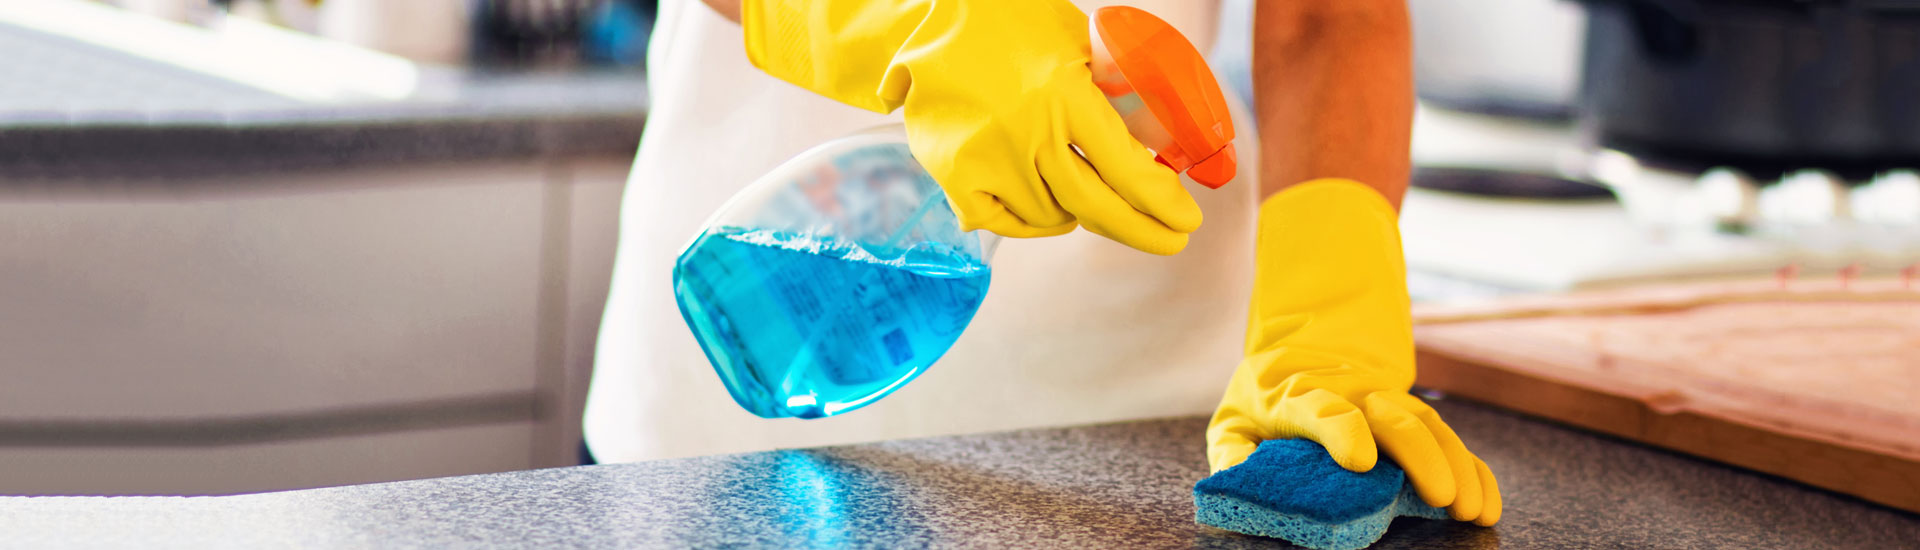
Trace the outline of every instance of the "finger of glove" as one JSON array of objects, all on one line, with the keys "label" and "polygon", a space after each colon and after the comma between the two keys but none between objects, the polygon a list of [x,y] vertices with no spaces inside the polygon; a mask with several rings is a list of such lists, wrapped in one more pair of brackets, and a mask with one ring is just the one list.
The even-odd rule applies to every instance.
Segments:
[{"label": "finger of glove", "polygon": [[1188,241],[1188,234],[1171,230],[1157,220],[1135,209],[1099,180],[1099,176],[1089,165],[1064,144],[1058,144],[1054,151],[1042,151],[1036,160],[1041,176],[1062,206],[1079,220],[1080,224],[1090,231],[1139,250],[1160,255],[1171,255],[1183,249]]},{"label": "finger of glove", "polygon": [[1274,436],[1271,409],[1260,398],[1263,392],[1258,384],[1259,365],[1249,358],[1236,367],[1223,393],[1220,403],[1209,421],[1207,431],[1208,455],[1210,467],[1213,472],[1225,470],[1241,463],[1256,450],[1259,443]]},{"label": "finger of glove", "polygon": [[1449,516],[1460,521],[1473,521],[1484,512],[1484,492],[1474,465],[1477,460],[1458,436],[1427,403],[1409,394],[1393,394],[1389,397],[1377,393],[1413,415],[1424,425],[1444,457],[1444,463],[1451,474],[1455,497],[1451,503],[1447,505]]},{"label": "finger of glove", "polygon": [[1447,463],[1447,459],[1434,435],[1416,415],[1383,393],[1374,393],[1365,398],[1365,413],[1374,437],[1385,453],[1396,461],[1406,473],[1409,482],[1424,502],[1434,507],[1445,507],[1455,503],[1458,491],[1453,472]]},{"label": "finger of glove", "polygon": [[1409,394],[1400,394],[1394,399],[1420,420],[1433,435],[1442,452],[1455,480],[1457,498],[1448,508],[1449,516],[1458,521],[1472,521],[1484,512],[1483,491],[1478,473],[1474,469],[1474,465],[1478,460],[1457,435],[1426,402]]},{"label": "finger of glove", "polygon": [[1089,83],[1080,87],[1081,99],[1068,104],[1069,139],[1083,153],[1103,182],[1134,209],[1149,216],[1175,232],[1190,233],[1198,229],[1202,222],[1202,212],[1196,201],[1182,184],[1177,173],[1154,160],[1154,154],[1131,135],[1122,119],[1098,88]]},{"label": "finger of glove", "polygon": [[987,215],[985,220],[972,222],[962,221],[962,230],[983,229],[1002,236],[1012,238],[1034,238],[1054,236],[1070,233],[1079,225],[1071,221],[1061,225],[1040,227],[1031,224],[1003,208],[998,208]]},{"label": "finger of glove", "polygon": [[1298,430],[1299,434],[1321,444],[1340,467],[1356,472],[1369,472],[1377,463],[1378,451],[1364,414],[1354,405],[1339,395],[1322,389],[1315,389],[1300,395],[1287,397],[1281,403],[1284,419]]},{"label": "finger of glove", "polygon": [[1483,491],[1483,505],[1481,513],[1473,522],[1481,526],[1493,526],[1498,522],[1502,514],[1503,504],[1496,479],[1488,466],[1482,461],[1476,458],[1475,467],[1479,481]]},{"label": "finger of glove", "polygon": [[1216,412],[1216,417],[1208,431],[1208,457],[1211,470],[1217,472],[1230,468],[1243,462],[1254,452],[1262,439],[1259,435],[1260,430],[1248,417],[1236,415],[1224,418],[1219,418],[1228,411]]},{"label": "finger of glove", "polygon": [[[982,146],[964,147],[950,153],[956,161],[934,176],[948,196],[963,230],[986,229],[1005,236],[1020,238],[1057,235],[1072,231],[1076,219],[1049,193],[1045,181],[1037,169],[1021,167],[1026,163],[1007,161],[1005,151]],[[941,165],[929,165],[931,171]]]}]

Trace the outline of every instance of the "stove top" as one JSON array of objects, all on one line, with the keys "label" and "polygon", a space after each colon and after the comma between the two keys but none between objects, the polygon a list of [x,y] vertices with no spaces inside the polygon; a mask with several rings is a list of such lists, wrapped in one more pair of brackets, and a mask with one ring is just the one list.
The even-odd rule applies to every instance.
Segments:
[{"label": "stove top", "polygon": [[1409,270],[1507,289],[1550,291],[1668,280],[1745,277],[1783,272],[1799,277],[1911,276],[1920,260],[1920,171],[1896,170],[1853,181],[1820,169],[1795,170],[1777,178],[1758,178],[1732,167],[1697,169],[1660,164],[1583,143],[1573,124],[1530,121],[1456,112],[1422,106],[1416,118],[1412,155],[1418,168],[1401,217]]}]

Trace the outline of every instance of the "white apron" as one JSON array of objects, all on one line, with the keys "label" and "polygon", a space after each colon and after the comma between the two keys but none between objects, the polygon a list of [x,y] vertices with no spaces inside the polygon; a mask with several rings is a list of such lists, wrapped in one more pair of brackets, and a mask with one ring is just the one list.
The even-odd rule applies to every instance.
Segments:
[{"label": "white apron", "polygon": [[[748,183],[804,149],[857,130],[899,120],[836,103],[760,73],[745,58],[740,29],[696,0],[664,0],[648,60],[652,111],[623,199],[619,246],[585,414],[584,436],[598,461],[619,462],[1211,412],[1241,354],[1251,276],[1258,159],[1248,113],[1235,99],[1241,178],[1216,191],[1186,182],[1206,217],[1185,251],[1171,258],[1140,253],[1082,230],[1055,238],[1004,241],[994,256],[991,288],[971,325],[948,353],[900,391],[864,408],[820,420],[761,419],[734,404],[678,313],[671,282],[672,263],[710,214]],[[1176,25],[1204,48],[1214,22],[1212,3],[1168,0],[1168,9],[1147,8]]]}]

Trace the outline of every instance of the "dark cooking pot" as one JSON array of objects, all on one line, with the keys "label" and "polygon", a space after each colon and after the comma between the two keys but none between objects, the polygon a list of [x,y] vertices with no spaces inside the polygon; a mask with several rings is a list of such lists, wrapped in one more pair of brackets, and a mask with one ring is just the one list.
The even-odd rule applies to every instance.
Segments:
[{"label": "dark cooking pot", "polygon": [[1659,162],[1695,166],[1732,165],[1765,178],[1797,167],[1823,167],[1855,177],[1890,168],[1920,166],[1920,0],[1847,1],[1843,0],[1587,0],[1588,26],[1579,107],[1582,122],[1600,144]]}]

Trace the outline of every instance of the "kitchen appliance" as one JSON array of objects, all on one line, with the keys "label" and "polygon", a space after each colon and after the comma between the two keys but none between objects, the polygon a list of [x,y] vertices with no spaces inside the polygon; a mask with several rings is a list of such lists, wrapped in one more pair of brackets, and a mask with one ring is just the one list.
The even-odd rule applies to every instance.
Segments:
[{"label": "kitchen appliance", "polygon": [[1905,0],[1758,1],[1754,0],[1589,0],[1579,113],[1596,144],[1631,154],[1643,162],[1696,171],[1722,165],[1736,167],[1764,180],[1801,168],[1822,168],[1850,179],[1865,179],[1876,173],[1920,164],[1920,155],[1920,2]]},{"label": "kitchen appliance", "polygon": [[[1417,53],[1421,100],[1412,141],[1416,172],[1402,217],[1410,268],[1515,289],[1551,290],[1622,284],[1638,281],[1765,274],[1787,268],[1818,274],[1895,272],[1920,262],[1920,180],[1920,68],[1920,2],[1709,0],[1591,0],[1560,5],[1581,8],[1577,93],[1566,98],[1572,117],[1561,119],[1522,110],[1484,108],[1514,95],[1509,88],[1449,86],[1450,81],[1511,81],[1546,90],[1568,83],[1539,68],[1509,69],[1491,44],[1563,47],[1568,38],[1540,31],[1567,22],[1559,17],[1539,18],[1540,28],[1494,22],[1476,42],[1490,77],[1446,73],[1469,64],[1433,64],[1434,52]],[[1414,2],[1416,38],[1424,48],[1438,37],[1468,37],[1479,6]],[[1571,181],[1604,186],[1617,200],[1584,200]]]}]

